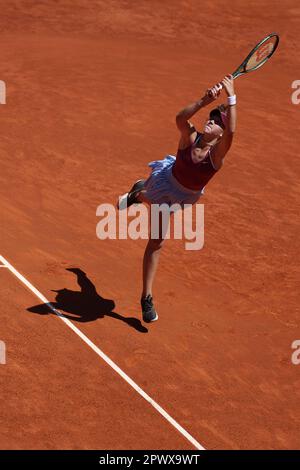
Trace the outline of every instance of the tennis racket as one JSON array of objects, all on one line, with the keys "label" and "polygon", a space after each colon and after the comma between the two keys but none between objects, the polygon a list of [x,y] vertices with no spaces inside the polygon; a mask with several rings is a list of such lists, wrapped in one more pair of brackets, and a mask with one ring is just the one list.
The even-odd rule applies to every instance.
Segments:
[{"label": "tennis racket", "polygon": [[[267,62],[274,53],[278,45],[279,41],[279,37],[277,33],[272,33],[263,39],[254,47],[246,58],[238,68],[232,73],[233,79],[235,79],[240,76],[258,69]],[[209,96],[212,96],[211,92],[209,92]]]}]

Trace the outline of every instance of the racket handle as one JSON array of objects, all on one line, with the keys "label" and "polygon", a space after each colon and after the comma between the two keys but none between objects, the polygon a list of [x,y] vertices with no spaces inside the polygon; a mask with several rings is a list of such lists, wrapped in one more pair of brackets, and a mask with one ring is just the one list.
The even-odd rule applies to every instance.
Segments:
[{"label": "racket handle", "polygon": [[[222,83],[218,83],[214,86],[219,86],[217,85],[221,86],[221,91],[223,88],[223,84]],[[208,95],[211,99],[213,96],[212,92],[210,91],[209,90]]]}]

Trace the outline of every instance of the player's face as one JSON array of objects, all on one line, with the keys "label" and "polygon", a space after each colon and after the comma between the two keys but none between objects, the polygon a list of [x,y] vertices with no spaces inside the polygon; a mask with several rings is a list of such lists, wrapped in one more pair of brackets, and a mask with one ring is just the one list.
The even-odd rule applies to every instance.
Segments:
[{"label": "player's face", "polygon": [[204,132],[206,135],[210,135],[212,137],[219,137],[222,135],[224,128],[223,124],[220,117],[216,115],[217,116],[213,116],[207,121],[206,122],[204,128]]}]

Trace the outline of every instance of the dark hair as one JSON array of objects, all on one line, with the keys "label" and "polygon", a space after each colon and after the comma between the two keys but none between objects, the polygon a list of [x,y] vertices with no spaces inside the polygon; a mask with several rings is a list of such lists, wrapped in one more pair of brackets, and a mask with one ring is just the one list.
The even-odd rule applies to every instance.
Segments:
[{"label": "dark hair", "polygon": [[226,112],[228,105],[224,104],[222,104],[212,110],[211,111],[209,115],[210,119],[212,119],[214,115],[217,115],[220,121],[221,125],[222,128],[225,129],[225,124],[224,126],[223,120],[221,114],[221,112]]},{"label": "dark hair", "polygon": [[209,115],[210,117],[215,114],[218,114],[221,118],[220,113],[222,112],[226,112],[226,111],[228,107],[228,105],[226,104],[223,104],[219,105],[219,106],[215,108],[210,111],[210,115]]},{"label": "dark hair", "polygon": [[221,112],[226,112],[228,108],[228,104],[224,104],[224,103],[220,105],[219,104],[218,108],[220,111]]}]

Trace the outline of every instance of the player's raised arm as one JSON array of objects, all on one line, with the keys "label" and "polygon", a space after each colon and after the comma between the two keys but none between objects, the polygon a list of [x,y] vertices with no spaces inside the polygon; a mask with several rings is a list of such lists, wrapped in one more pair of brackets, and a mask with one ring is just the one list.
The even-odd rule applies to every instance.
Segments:
[{"label": "player's raised arm", "polygon": [[236,96],[234,86],[234,81],[232,75],[228,75],[230,76],[226,76],[222,81],[222,84],[225,90],[228,97],[227,120],[227,124],[225,132],[223,136],[223,138],[226,133],[228,138],[228,136],[234,137],[233,136],[234,131],[235,133],[236,127]]},{"label": "player's raised arm", "polygon": [[236,129],[236,121],[237,117],[236,106],[236,96],[234,88],[234,81],[232,75],[228,75],[221,81],[222,85],[225,90],[228,97],[228,105],[226,108],[226,127],[222,136],[219,142],[215,146],[213,150],[212,155],[214,162],[215,166],[219,168],[222,164],[222,161],[229,150],[232,144],[234,133]]},{"label": "player's raised arm", "polygon": [[180,111],[176,116],[176,124],[178,128],[182,134],[189,134],[195,130],[194,126],[189,121],[198,111],[211,103],[218,98],[222,88],[219,83],[213,87],[209,89],[203,97],[199,100],[189,105]]}]

